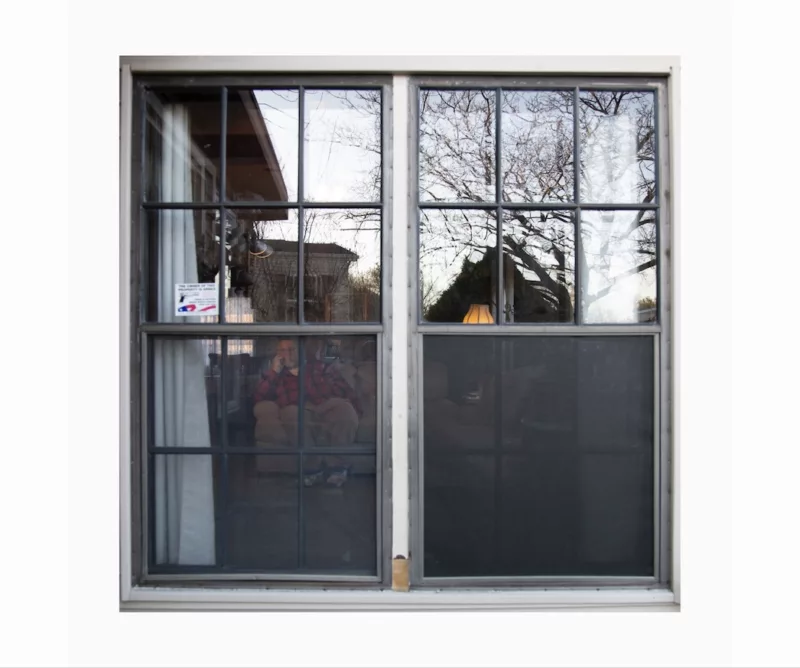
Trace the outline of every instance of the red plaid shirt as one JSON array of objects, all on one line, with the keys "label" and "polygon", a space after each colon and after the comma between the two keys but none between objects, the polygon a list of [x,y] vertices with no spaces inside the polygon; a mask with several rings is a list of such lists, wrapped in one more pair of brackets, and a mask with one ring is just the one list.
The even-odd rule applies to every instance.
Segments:
[{"label": "red plaid shirt", "polygon": [[[338,397],[346,399],[352,404],[358,415],[362,416],[362,409],[358,397],[352,388],[337,370],[319,361],[314,361],[306,363],[304,371],[304,388],[305,400],[311,404],[318,405],[331,398]],[[285,368],[279,374],[270,368],[262,375],[262,379],[254,392],[254,399],[256,403],[263,400],[275,401],[281,409],[290,405],[298,405],[299,399],[299,373],[297,377]]]}]

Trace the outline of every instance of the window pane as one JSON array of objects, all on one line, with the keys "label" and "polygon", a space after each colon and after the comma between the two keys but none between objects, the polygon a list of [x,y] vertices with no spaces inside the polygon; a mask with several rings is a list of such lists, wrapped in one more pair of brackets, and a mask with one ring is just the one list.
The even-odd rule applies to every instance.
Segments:
[{"label": "window pane", "polygon": [[653,575],[653,475],[654,412],[653,339],[649,337],[497,337],[425,336],[424,345],[423,425],[425,522],[425,576]]},{"label": "window pane", "polygon": [[381,197],[381,90],[305,90],[305,199],[323,202],[378,202]]},{"label": "window pane", "polygon": [[573,217],[569,211],[504,211],[503,231],[504,269],[503,281],[506,322],[574,322],[574,256],[575,250]]},{"label": "window pane", "polygon": [[348,210],[307,209],[304,213],[304,317],[307,322],[380,322],[381,286],[381,210],[360,209]]},{"label": "window pane", "polygon": [[227,133],[226,194],[229,199],[240,201],[270,201],[275,202],[296,201],[297,193],[299,127],[298,90],[232,90],[228,96]]},{"label": "window pane", "polygon": [[[212,472],[196,455],[179,455],[177,462],[160,457],[153,472],[156,494],[152,499],[158,565],[219,565],[250,570],[374,573],[376,568],[376,476],[378,372],[375,336],[310,337],[273,337],[207,339],[152,337],[148,370],[149,443],[157,447],[204,447],[255,448],[252,455],[228,454],[226,484],[221,486],[220,459]],[[185,554],[180,544],[172,548],[170,541],[182,542],[185,531],[201,532],[188,540]],[[303,407],[304,422],[300,423],[298,405]],[[301,356],[305,361],[301,380],[299,370]],[[210,547],[202,540],[209,533]],[[224,544],[225,554],[215,551]]]},{"label": "window pane", "polygon": [[574,179],[573,150],[574,136],[573,109],[574,93],[570,91],[505,91],[503,95],[502,142],[503,201],[541,202],[574,201]]},{"label": "window pane", "polygon": [[[231,339],[227,345],[239,351],[240,358],[235,359],[229,354],[230,363],[240,368],[236,381],[239,385],[236,391],[241,400],[237,406],[238,420],[228,414],[229,442],[244,446],[252,444],[269,449],[296,448],[300,440],[299,404],[302,396],[304,416],[302,442],[306,448],[316,448],[334,453],[338,450],[375,452],[377,436],[377,373],[376,336],[337,336],[333,337],[258,337],[251,339]],[[305,371],[300,382],[299,365],[301,354],[305,359]]]},{"label": "window pane", "polygon": [[657,260],[655,211],[587,211],[581,213],[581,228],[586,275],[582,302],[584,323],[621,323],[654,322],[657,318],[656,301],[657,283],[656,276]]},{"label": "window pane", "polygon": [[149,474],[152,478],[152,503],[150,517],[153,539],[151,543],[151,564],[158,566],[215,566],[218,562],[216,547],[217,518],[216,511],[221,496],[215,486],[215,481],[218,477],[219,460],[209,455],[156,455],[151,458],[152,465]]},{"label": "window pane", "polygon": [[146,100],[144,197],[145,201],[185,202],[216,201],[219,197],[219,189],[221,118],[221,92],[217,90],[171,90],[158,89],[147,91]]},{"label": "window pane", "polygon": [[376,476],[374,456],[351,456],[341,463],[329,456],[323,461],[317,456],[303,457],[303,477],[298,477],[298,457],[281,455],[229,455],[226,535],[228,554],[226,565],[238,568],[267,571],[374,574],[376,570]]},{"label": "window pane", "polygon": [[[306,566],[312,570],[370,575],[376,572],[377,533],[376,528],[376,473],[374,456],[329,456],[322,458],[304,457],[304,485]],[[339,481],[344,481],[339,487]]]},{"label": "window pane", "polygon": [[495,135],[496,127],[495,90],[420,90],[419,149],[420,201],[457,201],[482,202],[495,200],[496,166]]},{"label": "window pane", "polygon": [[229,455],[225,533],[227,566],[240,569],[280,572],[297,570],[300,566],[299,550],[300,510],[300,478],[298,474],[298,457],[293,455]]},{"label": "window pane", "polygon": [[219,212],[207,210],[162,210],[147,212],[147,244],[148,292],[147,317],[148,321],[167,322],[218,322],[218,304],[199,305],[192,310],[185,310],[176,288],[178,284],[203,284],[207,287],[214,286],[211,297],[218,295],[219,248],[218,226]]},{"label": "window pane", "polygon": [[219,358],[219,339],[211,339],[154,337],[151,341],[147,380],[148,388],[150,420],[148,426],[150,433],[148,442],[155,447],[211,447],[221,445],[220,431],[221,403]]},{"label": "window pane", "polygon": [[247,210],[230,210],[226,210],[226,242],[229,254],[226,276],[226,321],[239,323],[256,322],[298,322],[298,273],[298,223],[297,210],[273,209]]},{"label": "window pane", "polygon": [[420,210],[420,280],[422,315],[425,321],[457,323],[462,322],[472,306],[485,306],[488,314],[496,321],[497,240],[496,214],[492,211],[444,210]]},{"label": "window pane", "polygon": [[633,203],[653,201],[655,192],[655,166],[654,97],[653,92],[619,91],[583,91],[580,95],[580,132],[581,150],[580,194],[582,202],[607,203]]}]

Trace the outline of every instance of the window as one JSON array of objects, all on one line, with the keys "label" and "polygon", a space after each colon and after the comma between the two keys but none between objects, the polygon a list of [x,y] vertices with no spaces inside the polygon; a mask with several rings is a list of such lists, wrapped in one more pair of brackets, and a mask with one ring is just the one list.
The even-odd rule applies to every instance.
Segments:
[{"label": "window", "polygon": [[138,388],[141,491],[138,520],[141,542],[138,579],[142,582],[193,578],[376,583],[385,580],[383,480],[386,414],[380,408],[386,365],[383,306],[384,142],[384,80],[238,82],[174,77],[137,80],[135,105],[141,110],[136,206],[141,264],[137,334],[142,365]]},{"label": "window", "polygon": [[243,74],[138,74],[131,79],[132,132],[122,138],[131,148],[131,371],[130,522],[129,581],[142,593],[167,584],[207,593],[218,584],[230,588],[346,590],[395,594],[407,565],[410,588],[429,593],[459,589],[582,589],[668,592],[672,582],[671,314],[668,77],[399,75],[259,74],[257,66]]},{"label": "window", "polygon": [[660,87],[628,81],[474,81],[441,80],[418,80],[413,89],[416,124],[416,196],[418,224],[414,241],[420,268],[412,327],[421,400],[411,408],[417,413],[417,482],[414,581],[421,586],[513,583],[658,583],[666,579],[666,528],[662,518],[664,458],[658,399],[665,337],[659,287],[661,207],[657,105]]}]

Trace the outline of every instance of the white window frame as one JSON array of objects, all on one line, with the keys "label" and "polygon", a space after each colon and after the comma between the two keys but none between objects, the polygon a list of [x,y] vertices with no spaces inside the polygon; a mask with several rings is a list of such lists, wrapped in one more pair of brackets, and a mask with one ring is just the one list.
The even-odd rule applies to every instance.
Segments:
[{"label": "white window frame", "polygon": [[[412,129],[410,113],[410,80],[414,75],[512,75],[655,76],[667,78],[668,124],[663,135],[669,138],[669,178],[663,206],[669,214],[669,247],[673,247],[679,226],[677,202],[679,63],[675,57],[537,57],[433,57],[411,56],[364,58],[360,57],[272,56],[260,57],[121,57],[120,230],[120,417],[120,609],[397,610],[524,609],[675,609],[680,603],[680,527],[679,442],[673,429],[668,430],[671,456],[669,508],[665,509],[671,521],[670,588],[633,587],[534,589],[473,590],[456,588],[440,591],[269,589],[189,586],[133,586],[132,581],[132,480],[131,349],[130,345],[131,317],[131,264],[131,185],[133,76],[140,74],[230,74],[260,72],[267,74],[325,74],[348,73],[392,75],[392,182],[389,206],[393,222],[388,240],[397,259],[409,253],[409,228],[416,217],[410,190],[409,138]],[[390,266],[393,301],[387,326],[391,336],[391,478],[388,482],[392,491],[391,555],[408,557],[412,516],[409,434],[409,416],[413,414],[408,387],[413,356],[409,346],[409,291],[402,288],[413,284],[408,262],[396,261]],[[670,395],[668,426],[673,426],[677,393],[677,374],[672,333],[676,317],[670,318],[667,346],[670,373],[662,375],[660,391]],[[675,264],[670,263],[671,280],[660,293],[674,315]]]}]

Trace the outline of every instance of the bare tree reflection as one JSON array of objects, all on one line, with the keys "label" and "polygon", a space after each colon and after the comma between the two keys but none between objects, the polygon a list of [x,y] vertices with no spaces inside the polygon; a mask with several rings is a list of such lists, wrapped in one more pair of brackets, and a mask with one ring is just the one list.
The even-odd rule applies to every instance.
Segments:
[{"label": "bare tree reflection", "polygon": [[[420,198],[429,202],[472,202],[482,204],[495,201],[496,152],[495,147],[496,108],[494,91],[423,91],[420,96]],[[574,191],[572,91],[508,91],[503,93],[502,146],[502,200],[512,202],[551,203],[573,201]],[[583,196],[591,201],[650,202],[654,197],[652,97],[650,93],[593,91],[582,96],[579,124],[582,147],[581,178]],[[508,210],[504,214],[504,273],[512,266],[513,280],[507,275],[502,279],[514,293],[502,307],[510,321],[571,321],[574,314],[574,235],[565,230],[573,223],[568,211],[529,212]],[[494,303],[492,258],[497,234],[495,216],[472,216],[466,221],[462,212],[443,209],[421,215],[421,239],[425,240],[423,255],[451,250],[460,271],[437,296],[442,305],[429,298],[425,315],[429,320],[456,319],[453,292],[472,292],[472,300]],[[608,277],[605,285],[583,296],[586,306],[608,295],[623,276],[644,271],[655,261],[655,234],[636,232],[653,218],[643,211],[623,232],[618,226],[584,224],[584,232],[606,240],[598,252],[583,254],[584,277],[592,273]],[[615,275],[609,250],[612,246],[636,256],[627,261],[633,268]],[[482,274],[484,283],[478,288],[474,280]],[[630,237],[636,244],[620,244]],[[515,289],[521,278],[525,285]]]},{"label": "bare tree reflection", "polygon": [[[573,214],[568,210],[527,211],[514,207],[503,210],[502,263],[497,259],[496,178],[500,173],[502,202],[555,204],[574,201],[574,91],[502,91],[501,165],[497,166],[495,90],[421,90],[419,102],[419,198],[426,203],[451,202],[489,206],[486,210],[423,209],[420,215],[420,252],[423,316],[432,321],[459,321],[472,302],[489,303],[510,322],[573,322],[576,293],[580,289],[585,310],[600,321],[617,317],[615,310],[601,313],[623,284],[639,277],[653,284],[656,259],[656,227],[652,211],[582,211],[580,254],[577,258]],[[580,185],[582,203],[651,203],[655,195],[653,94],[634,91],[581,91],[578,125],[581,146]],[[333,90],[324,92],[336,107],[350,111],[324,132],[330,150],[357,149],[364,157],[364,172],[347,184],[342,200],[377,201],[381,199],[381,90]],[[373,305],[362,309],[362,317],[377,304],[377,290],[366,277],[363,262],[358,270],[342,251],[337,269],[316,280],[314,267],[305,266],[310,318],[324,320],[333,313],[343,285]],[[354,235],[381,230],[379,209],[340,210],[338,229],[327,228],[307,209],[304,242],[335,244],[355,254]],[[269,292],[253,290],[258,319],[282,321],[275,309],[285,309],[296,292],[297,270],[289,271],[272,261],[257,271],[277,273],[253,281],[270,284]],[[638,287],[633,308],[655,297],[654,289]],[[505,303],[496,305],[497,281],[504,283]],[[274,225],[257,233],[269,239]],[[582,284],[576,286],[576,265]],[[315,254],[306,252],[307,263]]]},{"label": "bare tree reflection", "polygon": [[586,91],[581,94],[580,134],[583,142],[581,157],[581,199],[586,202],[598,202],[645,203],[653,201],[655,194],[654,162],[655,154],[655,140],[653,108],[654,97],[652,93],[631,91]]}]

